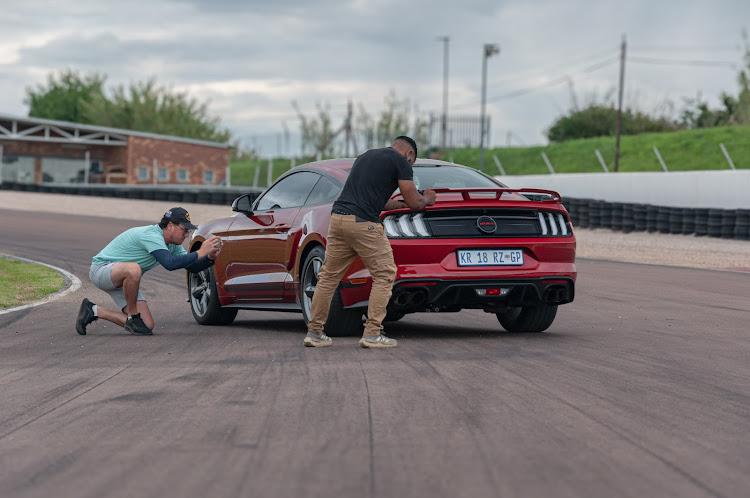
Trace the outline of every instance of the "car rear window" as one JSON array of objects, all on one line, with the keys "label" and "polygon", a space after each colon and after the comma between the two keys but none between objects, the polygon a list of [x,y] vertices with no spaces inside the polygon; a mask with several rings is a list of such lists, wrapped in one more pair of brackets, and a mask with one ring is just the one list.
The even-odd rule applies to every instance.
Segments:
[{"label": "car rear window", "polygon": [[467,168],[442,165],[415,165],[413,168],[415,185],[417,189],[436,188],[501,188],[501,185],[479,172],[475,170]]}]

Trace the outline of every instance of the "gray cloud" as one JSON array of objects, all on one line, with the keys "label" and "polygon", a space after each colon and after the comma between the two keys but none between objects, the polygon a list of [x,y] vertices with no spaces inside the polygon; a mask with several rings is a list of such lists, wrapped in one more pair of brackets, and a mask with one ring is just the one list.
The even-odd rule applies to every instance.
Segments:
[{"label": "gray cloud", "polygon": [[[488,110],[493,120],[493,143],[505,143],[509,130],[529,143],[544,143],[542,131],[571,104],[571,87],[561,77],[568,76],[579,99],[594,93],[602,95],[617,84],[617,62],[590,71],[590,65],[617,57],[621,34],[628,34],[629,55],[688,60],[739,60],[740,22],[750,18],[750,6],[746,0],[728,0],[711,6],[697,0],[634,1],[630,2],[567,0],[520,1],[466,0],[459,4],[419,0],[406,4],[392,0],[290,0],[282,2],[259,0],[186,0],[156,1],[136,0],[119,4],[84,0],[49,3],[33,0],[20,3],[0,17],[0,111],[23,113],[23,87],[44,82],[47,73],[64,69],[106,73],[110,84],[125,84],[155,76],[159,83],[189,90],[193,96],[211,101],[211,109],[240,134],[274,135],[282,129],[282,119],[294,130],[293,98],[307,111],[314,112],[316,102],[328,102],[338,117],[343,114],[347,98],[364,103],[372,114],[377,113],[389,89],[426,111],[441,111],[443,46],[436,37],[450,35],[450,113],[478,114],[483,43],[499,43],[502,52],[488,60]],[[717,67],[649,65],[629,61],[626,72],[626,95],[646,109],[668,99],[679,105],[683,98],[701,91],[706,98],[715,100],[721,90],[736,91],[736,69]]]}]

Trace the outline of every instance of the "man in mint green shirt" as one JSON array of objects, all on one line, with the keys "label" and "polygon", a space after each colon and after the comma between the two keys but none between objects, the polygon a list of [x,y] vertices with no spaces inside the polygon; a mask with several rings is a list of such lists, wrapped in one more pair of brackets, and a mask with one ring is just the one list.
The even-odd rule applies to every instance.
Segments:
[{"label": "man in mint green shirt", "polygon": [[89,275],[91,281],[95,286],[109,294],[118,306],[118,310],[110,310],[97,305],[84,298],[81,304],[76,322],[76,330],[81,335],[86,335],[86,325],[100,318],[122,326],[133,335],[152,335],[154,321],[146,300],[140,292],[141,278],[145,272],[159,265],[169,270],[184,268],[191,272],[199,272],[211,266],[221,250],[219,238],[214,236],[207,239],[196,252],[187,253],[182,245],[188,234],[197,227],[191,223],[189,213],[181,207],[175,207],[166,212],[158,224],[132,228],[119,235],[93,257]]}]

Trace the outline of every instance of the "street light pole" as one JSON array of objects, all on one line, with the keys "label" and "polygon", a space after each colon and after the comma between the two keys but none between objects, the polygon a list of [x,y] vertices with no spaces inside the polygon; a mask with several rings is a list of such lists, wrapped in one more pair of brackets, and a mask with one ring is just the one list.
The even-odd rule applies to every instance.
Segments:
[{"label": "street light pole", "polygon": [[448,78],[449,46],[450,36],[442,36],[437,38],[438,40],[444,43],[443,79],[443,108],[441,124],[441,149],[444,153],[447,143],[447,118],[448,96]]},{"label": "street light pole", "polygon": [[495,44],[485,44],[483,50],[482,82],[481,97],[481,119],[480,146],[480,171],[483,171],[484,157],[484,143],[486,131],[485,129],[486,87],[487,59],[491,56],[500,52],[499,46]]}]

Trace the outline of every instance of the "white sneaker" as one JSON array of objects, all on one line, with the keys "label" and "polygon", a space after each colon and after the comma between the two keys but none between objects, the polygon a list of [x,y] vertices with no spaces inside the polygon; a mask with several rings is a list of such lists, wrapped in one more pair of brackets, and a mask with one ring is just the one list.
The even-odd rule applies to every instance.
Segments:
[{"label": "white sneaker", "polygon": [[394,339],[386,337],[383,333],[377,336],[363,335],[359,342],[359,345],[364,348],[392,348],[397,346],[397,341]]}]

